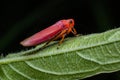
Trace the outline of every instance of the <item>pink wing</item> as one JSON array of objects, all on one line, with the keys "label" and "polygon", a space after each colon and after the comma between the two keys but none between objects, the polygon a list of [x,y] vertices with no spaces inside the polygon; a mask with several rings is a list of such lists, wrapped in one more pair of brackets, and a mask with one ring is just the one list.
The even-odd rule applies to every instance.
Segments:
[{"label": "pink wing", "polygon": [[51,39],[59,33],[64,29],[64,25],[62,21],[58,21],[58,22],[51,26],[37,33],[26,39],[19,43],[22,45],[25,46],[34,46],[41,43],[45,42]]}]

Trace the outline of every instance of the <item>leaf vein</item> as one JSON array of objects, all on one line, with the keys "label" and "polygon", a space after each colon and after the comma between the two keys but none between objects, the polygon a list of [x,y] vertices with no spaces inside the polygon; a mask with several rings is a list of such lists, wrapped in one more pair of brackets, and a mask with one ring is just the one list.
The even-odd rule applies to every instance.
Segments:
[{"label": "leaf vein", "polygon": [[118,53],[120,54],[120,49],[119,51],[120,48],[117,47],[116,43],[114,43],[115,48]]},{"label": "leaf vein", "polygon": [[3,66],[1,66],[1,68],[3,71],[3,72],[8,80],[13,80],[7,75],[6,70],[6,68],[5,70]]},{"label": "leaf vein", "polygon": [[19,71],[17,70],[19,69],[17,69],[10,64],[7,65],[11,68],[11,69],[24,77],[29,80],[36,80],[26,75]]}]

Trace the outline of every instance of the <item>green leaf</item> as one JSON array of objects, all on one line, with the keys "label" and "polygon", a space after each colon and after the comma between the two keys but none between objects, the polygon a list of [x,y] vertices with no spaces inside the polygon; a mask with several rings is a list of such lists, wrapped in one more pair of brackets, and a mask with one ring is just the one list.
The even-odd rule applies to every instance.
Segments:
[{"label": "green leaf", "polygon": [[111,30],[101,33],[75,37],[71,38],[67,38],[59,47],[59,49],[57,49],[58,45],[57,42],[51,43],[50,45],[43,49],[40,49],[43,44],[36,47],[30,50],[24,51],[22,51],[18,53],[10,54],[4,58],[1,58],[0,61],[0,80],[73,80],[86,78],[97,74],[103,73],[107,73],[114,72],[120,70],[120,28],[115,29]]}]

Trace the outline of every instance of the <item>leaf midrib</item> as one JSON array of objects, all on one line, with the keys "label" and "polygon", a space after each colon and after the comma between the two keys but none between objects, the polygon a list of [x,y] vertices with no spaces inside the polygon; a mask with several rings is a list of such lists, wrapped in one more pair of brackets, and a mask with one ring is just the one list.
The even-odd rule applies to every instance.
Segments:
[{"label": "leaf midrib", "polygon": [[[52,53],[52,54],[49,53],[49,54],[46,55],[46,54],[39,54],[39,55],[38,54],[28,55],[27,56],[19,56],[19,57],[15,57],[14,59],[12,56],[11,58],[4,58],[0,60],[0,66],[1,64],[8,64],[8,63],[12,63],[12,62],[19,62],[19,61],[32,60],[32,59],[36,59],[41,57],[49,57],[49,56],[54,56],[55,55],[61,54],[67,52],[68,53],[68,52],[74,52],[74,51],[78,51],[79,50],[80,51],[80,50],[85,50],[85,49],[94,48],[94,47],[99,47],[99,46],[108,45],[108,44],[116,43],[116,42],[119,42],[120,40],[118,39],[117,40],[111,41],[108,42],[108,41],[104,41],[98,44],[95,44],[93,45],[91,44],[90,46],[86,46],[84,47],[82,46],[82,47],[79,47],[74,49],[71,49],[71,50],[65,50],[64,51],[62,50],[62,52],[54,53],[54,54]],[[92,45],[92,46],[91,45]],[[29,53],[28,54],[29,54]]]}]

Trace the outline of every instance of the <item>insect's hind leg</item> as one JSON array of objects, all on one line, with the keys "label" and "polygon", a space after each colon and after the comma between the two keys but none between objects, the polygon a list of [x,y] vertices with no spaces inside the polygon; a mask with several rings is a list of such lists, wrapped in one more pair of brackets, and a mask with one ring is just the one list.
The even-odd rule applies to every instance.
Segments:
[{"label": "insect's hind leg", "polygon": [[45,48],[52,40],[53,42],[55,37],[54,37],[47,42],[45,44],[42,48]]},{"label": "insect's hind leg", "polygon": [[42,48],[46,47],[51,41],[57,40],[57,39],[62,37],[63,38],[59,41],[59,45],[62,43],[66,34],[66,30],[64,30],[57,35],[48,41]]}]

